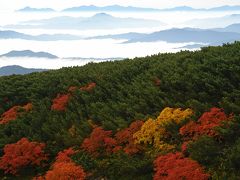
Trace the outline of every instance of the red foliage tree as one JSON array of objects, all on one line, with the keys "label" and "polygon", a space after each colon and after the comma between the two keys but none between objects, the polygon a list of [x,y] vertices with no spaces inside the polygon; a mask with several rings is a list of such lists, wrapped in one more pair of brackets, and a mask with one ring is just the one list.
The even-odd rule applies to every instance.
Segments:
[{"label": "red foliage tree", "polygon": [[180,133],[185,139],[186,140],[195,139],[200,136],[202,135],[215,136],[217,135],[217,132],[215,130],[215,128],[221,126],[222,122],[225,121],[232,119],[230,115],[229,117],[224,113],[223,109],[215,108],[211,108],[210,112],[206,112],[201,116],[197,122],[191,121],[180,129]]},{"label": "red foliage tree", "polygon": [[86,151],[93,156],[98,156],[102,154],[110,154],[114,152],[116,147],[117,147],[117,143],[116,140],[111,137],[112,135],[112,131],[106,131],[101,128],[101,127],[98,127],[94,128],[89,138],[86,138],[83,142],[81,147]]},{"label": "red foliage tree", "polygon": [[47,172],[45,176],[36,177],[35,180],[40,180],[44,179],[47,180],[65,180],[76,179],[81,180],[85,179],[86,175],[82,167],[75,164],[71,159],[71,155],[73,155],[77,152],[70,148],[68,149],[58,153],[56,160],[52,166],[52,169]]},{"label": "red foliage tree", "polygon": [[80,88],[80,90],[87,91],[88,91],[88,92],[93,90],[96,86],[96,83],[92,82],[88,84],[87,85]]},{"label": "red foliage tree", "polygon": [[154,162],[154,169],[156,172],[154,176],[154,180],[175,180],[179,179],[190,180],[206,180],[210,177],[209,176],[208,174],[204,173],[203,168],[196,162],[188,158],[184,158],[184,156],[180,153],[169,153],[169,154],[162,156],[158,157]]},{"label": "red foliage tree", "polygon": [[21,112],[19,111],[24,110],[26,112],[31,111],[32,109],[32,105],[33,104],[30,103],[26,104],[27,105],[20,107],[22,106],[15,106],[9,109],[9,110],[2,114],[1,118],[0,119],[0,124],[6,124],[10,122],[11,121],[16,120],[16,119]]},{"label": "red foliage tree", "polygon": [[188,144],[192,141],[187,141],[189,142],[183,142],[183,144],[181,146],[181,151],[184,156],[188,156],[189,155],[188,148]]},{"label": "red foliage tree", "polygon": [[61,111],[65,111],[66,109],[66,107],[68,103],[71,96],[70,94],[64,94],[62,95],[58,94],[58,95],[54,100],[53,98],[53,103],[51,107],[52,110]]},{"label": "red foliage tree", "polygon": [[71,148],[67,149],[63,151],[59,152],[56,158],[56,162],[71,162],[72,161],[70,157],[76,153],[76,151]]},{"label": "red foliage tree", "polygon": [[115,136],[118,144],[122,146],[125,153],[128,154],[134,154],[138,153],[141,149],[141,146],[138,145],[134,143],[135,139],[133,138],[133,134],[134,134],[141,129],[141,128],[144,123],[144,122],[139,120],[134,122],[129,126],[129,127],[118,132],[117,132]]},{"label": "red foliage tree", "polygon": [[4,150],[4,154],[2,158],[1,156],[0,163],[0,169],[4,170],[5,174],[6,173],[16,174],[20,169],[28,166],[37,165],[37,166],[41,165],[41,161],[47,160],[47,156],[44,152],[45,144],[36,142],[30,142],[27,138],[23,138],[14,144],[11,144],[5,145]]},{"label": "red foliage tree", "polygon": [[2,115],[0,120],[0,124],[6,124],[11,121],[16,119],[17,117],[18,109],[21,107],[17,106],[15,106],[13,107],[4,113]]}]

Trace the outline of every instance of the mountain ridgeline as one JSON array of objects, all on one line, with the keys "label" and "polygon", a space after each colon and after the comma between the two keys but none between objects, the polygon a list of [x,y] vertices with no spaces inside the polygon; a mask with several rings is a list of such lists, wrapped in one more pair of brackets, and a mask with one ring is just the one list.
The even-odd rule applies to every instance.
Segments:
[{"label": "mountain ridgeline", "polygon": [[[149,12],[168,11],[236,11],[240,10],[240,6],[236,5],[237,6],[224,6],[209,8],[208,9],[202,8],[198,9],[187,6],[179,6],[171,8],[160,9],[152,8],[148,8],[129,6],[121,6],[117,5],[105,6],[99,7],[101,6],[89,5],[90,6],[83,5],[85,6],[80,6],[67,8],[62,10],[62,12],[97,12],[95,11],[104,12]],[[55,10],[50,8],[38,8],[27,7],[17,10],[17,12],[55,12]]]},{"label": "mountain ridgeline", "polygon": [[18,58],[21,57],[19,58],[23,57],[27,57],[32,58],[30,57],[37,58],[44,58],[53,59],[57,59],[58,57],[52,54],[45,52],[34,52],[30,50],[26,50],[18,51],[14,50],[12,51],[11,51],[5,54],[0,55],[0,57],[16,58],[17,56]]},{"label": "mountain ridgeline", "polygon": [[[239,179],[240,122],[240,42],[216,47],[205,47],[198,51],[183,51],[176,53],[167,53],[132,59],[111,62],[91,63],[81,67],[75,67],[30,74],[0,77],[0,141],[0,169],[1,177],[12,179],[16,174],[20,177],[30,177],[52,179],[62,173],[70,173],[72,177],[86,179],[165,179],[169,178],[176,179],[182,177],[186,179],[203,180],[211,178],[216,179]],[[8,157],[14,157],[18,164],[17,166],[11,166],[13,159]],[[38,150],[30,150],[36,146]],[[174,169],[178,166],[179,173]],[[22,154],[20,161],[18,153]],[[26,155],[27,161],[22,161]],[[44,162],[44,166],[39,165]],[[190,168],[190,172],[185,170]],[[9,156],[10,151],[13,155]]]},{"label": "mountain ridgeline", "polygon": [[25,68],[20,66],[14,65],[10,66],[5,66],[0,68],[0,76],[7,76],[17,74],[27,74],[35,72],[40,72],[45,71],[47,70],[41,69]]}]

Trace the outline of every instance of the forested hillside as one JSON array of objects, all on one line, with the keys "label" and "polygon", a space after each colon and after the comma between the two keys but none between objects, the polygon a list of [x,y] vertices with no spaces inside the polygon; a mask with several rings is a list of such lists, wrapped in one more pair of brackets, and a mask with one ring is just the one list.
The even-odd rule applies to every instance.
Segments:
[{"label": "forested hillside", "polygon": [[184,179],[188,180],[223,179],[240,179],[240,50],[240,42],[219,47],[207,47],[195,52],[185,51],[174,53],[160,54],[142,58],[129,59],[113,62],[91,63],[81,67],[64,68],[59,70],[23,75],[0,77],[0,177],[7,179],[44,179],[48,180],[69,179],[150,179],[161,180]]}]

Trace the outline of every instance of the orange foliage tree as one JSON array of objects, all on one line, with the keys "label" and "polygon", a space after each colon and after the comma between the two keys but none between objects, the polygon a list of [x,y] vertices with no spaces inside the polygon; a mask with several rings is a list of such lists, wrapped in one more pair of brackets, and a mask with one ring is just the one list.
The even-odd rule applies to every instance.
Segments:
[{"label": "orange foliage tree", "polygon": [[33,108],[33,107],[32,103],[27,103],[29,104],[24,105],[22,108],[27,112],[32,110]]},{"label": "orange foliage tree", "polygon": [[2,116],[0,118],[0,124],[6,124],[11,121],[15,120],[18,116],[20,113],[21,115],[21,110],[25,111],[26,112],[31,111],[32,109],[32,105],[33,104],[29,103],[24,106],[15,106],[9,109],[9,110],[2,114]]},{"label": "orange foliage tree", "polygon": [[52,170],[48,171],[45,177],[46,180],[70,180],[74,179],[79,180],[84,180],[86,176],[85,172],[84,171],[81,166],[77,166],[75,163],[71,162],[59,162],[54,164]]},{"label": "orange foliage tree", "polygon": [[71,162],[72,161],[70,157],[76,153],[76,151],[71,148],[70,148],[68,149],[67,149],[58,153],[58,155],[57,155],[55,163],[58,162]]},{"label": "orange foliage tree", "polygon": [[65,94],[61,95],[59,93],[55,99],[53,99],[53,103],[51,107],[52,110],[61,111],[65,111],[66,109],[66,107],[68,103],[71,96],[70,94]]},{"label": "orange foliage tree", "polygon": [[45,144],[36,142],[31,142],[26,138],[22,138],[22,139],[17,142],[17,143],[5,145],[4,150],[3,148],[4,154],[2,158],[1,156],[0,163],[0,169],[4,170],[5,173],[15,174],[21,169],[25,167],[35,165],[40,166],[42,162],[43,161],[47,160],[47,156],[44,152]]},{"label": "orange foliage tree", "polygon": [[68,88],[68,92],[73,92],[77,90],[79,88],[76,86],[71,86]]},{"label": "orange foliage tree", "polygon": [[197,122],[191,121],[180,129],[180,133],[184,138],[186,140],[196,139],[198,137],[202,135],[215,136],[217,135],[217,132],[215,130],[216,127],[221,126],[222,122],[226,121],[231,119],[231,116],[227,116],[224,112],[223,109],[215,108],[211,108],[209,112],[205,112],[199,119]]},{"label": "orange foliage tree", "polygon": [[110,154],[114,152],[115,152],[116,149],[120,149],[119,148],[115,139],[112,138],[112,131],[106,131],[100,127],[95,127],[97,128],[94,128],[89,138],[86,138],[83,142],[81,147],[87,152],[93,156],[96,156]]},{"label": "orange foliage tree", "polygon": [[208,174],[204,173],[203,168],[196,162],[188,158],[186,158],[180,153],[169,153],[169,154],[162,156],[158,157],[154,162],[154,169],[156,172],[154,176],[154,180],[174,180],[178,179],[191,180],[206,180],[210,177],[209,176]]},{"label": "orange foliage tree", "polygon": [[56,160],[53,165],[51,170],[48,171],[44,177],[42,177],[34,178],[37,180],[43,179],[48,180],[67,180],[74,179],[83,180],[86,178],[86,174],[81,166],[76,165],[71,159],[70,156],[76,153],[77,152],[70,148],[68,149],[58,153],[58,155],[56,158]]},{"label": "orange foliage tree", "polygon": [[88,84],[87,85],[80,88],[80,90],[87,91],[88,91],[88,92],[93,90],[96,86],[96,83],[92,82]]},{"label": "orange foliage tree", "polygon": [[135,144],[135,140],[133,136],[137,131],[139,131],[144,123],[144,122],[139,120],[134,122],[129,126],[129,127],[120,131],[115,134],[116,139],[118,144],[123,147],[123,151],[127,154],[134,154],[138,153],[141,149],[141,146],[137,144]]}]

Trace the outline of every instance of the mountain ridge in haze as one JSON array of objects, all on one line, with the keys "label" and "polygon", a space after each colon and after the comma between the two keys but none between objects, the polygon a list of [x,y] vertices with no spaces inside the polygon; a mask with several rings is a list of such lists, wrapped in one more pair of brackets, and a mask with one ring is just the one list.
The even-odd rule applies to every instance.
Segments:
[{"label": "mountain ridge in haze", "polygon": [[230,15],[225,15],[220,17],[202,18],[197,18],[186,21],[183,23],[187,26],[195,28],[223,28],[232,24],[239,23],[240,23],[240,14],[228,14]]},{"label": "mountain ridge in haze", "polygon": [[126,6],[115,5],[105,6],[101,6],[103,7],[92,5],[88,5],[90,6],[81,6],[68,8],[61,10],[64,12],[72,12],[89,11],[131,11],[129,12],[134,11],[141,11],[139,12],[146,11],[159,11],[159,9],[151,8],[144,8],[140,7]]},{"label": "mountain ridge in haze", "polygon": [[[203,43],[227,42],[233,42],[231,41],[240,39],[240,33],[230,32],[222,32],[216,31],[209,29],[186,28],[171,28],[173,29],[169,29],[155,32],[147,34],[145,33],[132,33],[118,34],[102,36],[96,36],[95,38],[97,39],[106,39],[110,38],[115,39],[123,39],[127,40],[123,43],[149,42],[151,42],[164,41],[170,43],[184,43],[188,42]],[[94,39],[94,38],[93,36],[92,39]]]},{"label": "mountain ridge in haze", "polygon": [[31,73],[35,72],[39,72],[48,71],[45,69],[39,69],[29,68],[25,68],[21,66],[16,65],[12,65],[10,66],[6,66],[0,67],[0,76],[18,75],[22,75]]},{"label": "mountain ridge in haze", "polygon": [[58,57],[52,54],[45,52],[34,52],[30,50],[24,50],[20,51],[14,50],[12,51],[11,51],[7,53],[0,55],[0,57],[11,57],[9,58],[18,57],[27,57],[42,58],[55,59],[59,58]]},{"label": "mountain ridge in haze", "polygon": [[77,17],[63,16],[55,17],[47,19],[35,20],[21,22],[20,24],[3,26],[5,27],[3,28],[8,28],[25,29],[23,28],[32,29],[42,29],[40,28],[49,29],[79,29],[83,30],[90,29],[108,29],[129,28],[151,27],[159,27],[164,25],[166,24],[162,22],[157,20],[144,19],[136,18],[125,18],[117,17],[110,15],[106,13],[98,13],[90,17]]},{"label": "mountain ridge in haze", "polygon": [[[60,11],[61,12],[88,12],[92,11],[99,12],[103,11],[105,12],[109,12],[113,11],[118,12],[149,12],[168,11],[238,11],[240,10],[240,6],[238,5],[233,6],[227,5],[220,6],[209,8],[195,8],[188,6],[179,6],[168,8],[164,8],[160,9],[160,8],[141,7],[129,6],[124,6],[118,5],[114,4],[116,5],[103,6],[87,5],[77,6],[66,8]],[[15,11],[18,12],[55,12],[57,11],[51,8],[35,8],[27,6],[23,8]]]},{"label": "mountain ridge in haze", "polygon": [[92,5],[86,6],[78,6],[67,8],[62,10],[62,12],[72,12],[91,11],[103,11],[107,12],[111,11],[115,11],[136,12],[147,12],[168,11],[235,11],[240,10],[240,6],[228,6],[230,5],[221,6],[210,8],[195,8],[188,6],[178,6],[170,8],[165,8],[161,9],[155,8],[147,8],[143,7],[125,6],[116,5],[106,6],[98,6]]},{"label": "mountain ridge in haze", "polygon": [[26,7],[25,7],[21,9],[16,10],[16,12],[55,12],[55,10],[51,8],[33,8],[28,6]]},{"label": "mountain ridge in haze", "polygon": [[240,33],[240,23],[234,23],[236,24],[232,24],[224,28],[216,28],[215,30],[223,32],[233,32]]},{"label": "mountain ridge in haze", "polygon": [[0,39],[22,39],[26,40],[43,41],[51,41],[68,40],[78,40],[82,39],[82,37],[74,35],[66,34],[49,34],[31,35],[28,34],[17,32],[18,31],[6,30],[1,31],[0,29]]}]

